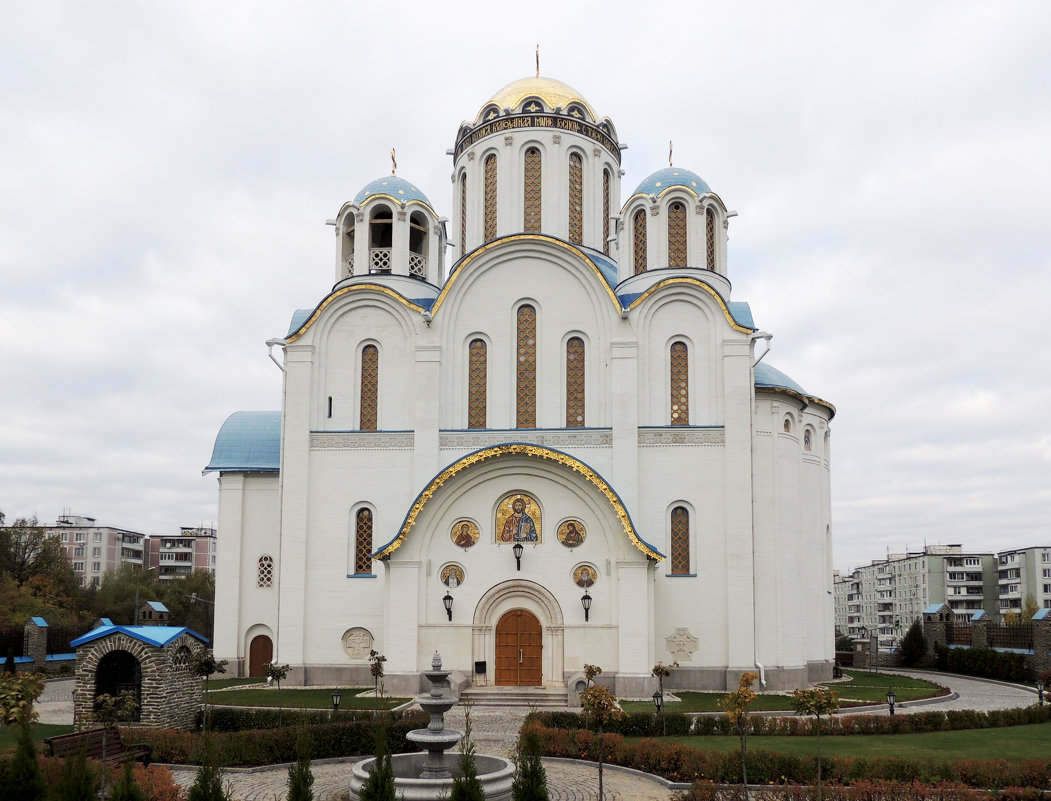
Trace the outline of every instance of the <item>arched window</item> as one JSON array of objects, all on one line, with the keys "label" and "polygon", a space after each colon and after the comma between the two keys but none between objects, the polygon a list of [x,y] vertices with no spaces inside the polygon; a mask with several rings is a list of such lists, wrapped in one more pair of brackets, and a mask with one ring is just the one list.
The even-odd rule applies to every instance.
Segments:
[{"label": "arched window", "polygon": [[804,450],[808,452],[812,451],[812,431],[808,428],[804,430],[804,435],[803,442]]},{"label": "arched window", "polygon": [[272,557],[268,555],[263,555],[258,558],[257,575],[257,587],[262,588],[270,588],[273,586],[274,566],[274,562]]},{"label": "arched window", "polygon": [[568,173],[569,195],[569,242],[576,244],[582,244],[583,213],[582,209],[583,179],[582,159],[579,153],[574,152],[570,154]]},{"label": "arched window", "polygon": [[355,515],[355,559],[354,570],[355,574],[372,574],[372,560],[373,516],[371,510],[367,508],[362,508]]},{"label": "arched window", "polygon": [[585,348],[583,340],[578,337],[572,337],[566,342],[566,428],[585,427]]},{"label": "arched window", "polygon": [[533,147],[528,149],[525,154],[524,167],[524,207],[523,230],[527,232],[537,233],[541,232],[542,213],[541,170],[541,154],[538,148]]},{"label": "arched window", "polygon": [[487,345],[482,339],[475,339],[469,344],[468,377],[468,428],[479,428],[484,429],[486,425],[487,381]]},{"label": "arched window", "polygon": [[670,411],[671,425],[689,425],[689,391],[688,368],[688,347],[683,341],[677,341],[672,344],[670,351]]},{"label": "arched window", "polygon": [[603,169],[603,252],[608,256],[610,252],[610,241],[611,194],[611,177],[609,169]]},{"label": "arched window", "polygon": [[676,201],[670,204],[668,212],[668,267],[687,267],[687,242],[686,219],[686,205],[682,202]]},{"label": "arched window", "polygon": [[716,220],[714,211],[710,206],[706,212],[706,268],[714,271],[716,267]]},{"label": "arched window", "polygon": [[345,227],[344,232],[342,258],[344,277],[352,277],[354,273],[355,223],[355,218],[353,214],[348,214],[344,222]]},{"label": "arched window", "polygon": [[537,345],[536,340],[537,320],[535,307],[529,305],[522,305],[517,312],[516,426],[522,428],[536,428],[536,387]]},{"label": "arched window", "polygon": [[413,212],[410,217],[409,244],[409,271],[411,277],[426,279],[427,251],[427,243],[428,229],[426,217],[420,212]]},{"label": "arched window", "polygon": [[647,217],[645,209],[640,209],[633,215],[633,252],[634,274],[639,274],[645,272],[647,268]]},{"label": "arched window", "polygon": [[783,429],[784,433],[791,433],[792,429],[792,425],[790,417],[786,416],[783,423]]},{"label": "arched window", "polygon": [[671,528],[670,536],[671,564],[671,575],[685,575],[690,573],[690,546],[689,513],[685,507],[679,506],[672,509],[670,522]]},{"label": "arched window", "polygon": [[491,154],[485,159],[484,166],[484,241],[488,242],[496,238],[497,234],[497,158],[495,154]]},{"label": "arched window", "polygon": [[378,413],[378,349],[373,345],[366,345],[361,351],[360,402],[360,430],[367,431],[377,431]]},{"label": "arched window", "polygon": [[461,256],[466,254],[467,221],[467,177],[465,172],[461,177],[460,184],[460,252]]},{"label": "arched window", "polygon": [[389,273],[391,269],[391,253],[393,233],[393,219],[391,209],[385,206],[379,206],[373,213],[370,219],[370,260],[369,269],[370,273]]}]

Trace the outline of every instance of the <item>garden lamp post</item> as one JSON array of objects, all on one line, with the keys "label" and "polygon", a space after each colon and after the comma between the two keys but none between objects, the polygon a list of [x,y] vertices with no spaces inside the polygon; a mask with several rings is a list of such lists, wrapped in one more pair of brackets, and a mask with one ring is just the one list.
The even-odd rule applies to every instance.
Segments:
[{"label": "garden lamp post", "polygon": [[337,713],[341,700],[341,690],[337,688],[332,691],[331,696],[333,708],[333,714]]},{"label": "garden lamp post", "polygon": [[521,569],[521,559],[523,554],[524,548],[521,542],[516,542],[512,548],[513,554],[516,559],[516,565],[519,572]]},{"label": "garden lamp post", "polygon": [[1041,707],[1044,702],[1044,697],[1045,685],[1044,680],[1038,679],[1036,683],[1036,687],[1038,694],[1038,702]]},{"label": "garden lamp post", "polygon": [[592,599],[586,587],[584,594],[581,598],[581,602],[585,613],[585,622],[589,622],[589,613],[592,603]]},{"label": "garden lamp post", "polygon": [[451,623],[452,619],[453,596],[447,591],[445,595],[442,600],[443,604],[448,616],[448,619]]},{"label": "garden lamp post", "polygon": [[895,709],[896,695],[893,689],[892,689],[887,692],[886,696],[889,709],[889,713],[892,717],[895,713]]},{"label": "garden lamp post", "polygon": [[660,715],[662,724],[662,736],[666,736],[666,725],[662,710],[663,704],[663,693],[659,690],[654,692],[652,698],[658,714]]}]

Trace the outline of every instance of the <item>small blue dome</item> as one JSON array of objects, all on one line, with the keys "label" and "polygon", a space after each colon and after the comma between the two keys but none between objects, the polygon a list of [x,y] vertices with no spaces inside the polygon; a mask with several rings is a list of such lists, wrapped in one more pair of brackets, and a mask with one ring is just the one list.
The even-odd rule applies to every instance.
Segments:
[{"label": "small blue dome", "polygon": [[409,182],[397,176],[385,176],[369,183],[356,195],[353,201],[354,205],[360,206],[371,197],[379,195],[386,195],[401,203],[416,201],[431,207],[431,203],[423,192]]},{"label": "small blue dome", "polygon": [[641,182],[633,194],[659,195],[668,189],[674,187],[681,187],[697,196],[712,192],[708,184],[695,173],[686,169],[670,167],[656,171]]}]

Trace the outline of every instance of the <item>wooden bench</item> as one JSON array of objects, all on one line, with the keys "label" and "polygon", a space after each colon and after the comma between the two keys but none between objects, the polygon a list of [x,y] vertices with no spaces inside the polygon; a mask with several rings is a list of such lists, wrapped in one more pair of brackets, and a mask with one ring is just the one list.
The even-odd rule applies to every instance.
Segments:
[{"label": "wooden bench", "polygon": [[[44,741],[50,749],[51,756],[63,758],[75,756],[83,750],[87,758],[103,762],[103,742],[104,728],[96,728],[85,731],[45,738]],[[118,729],[112,729],[106,737],[106,746],[105,763],[111,766],[118,766],[129,760],[140,761],[144,764],[149,764],[153,746],[146,744],[124,745]]]}]

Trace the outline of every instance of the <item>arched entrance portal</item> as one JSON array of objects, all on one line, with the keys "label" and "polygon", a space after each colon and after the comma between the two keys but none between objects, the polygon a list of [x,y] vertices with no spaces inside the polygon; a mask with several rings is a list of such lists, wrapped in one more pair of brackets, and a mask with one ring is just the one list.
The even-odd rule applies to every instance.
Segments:
[{"label": "arched entrance portal", "polygon": [[249,677],[265,677],[266,673],[265,666],[273,660],[273,643],[270,637],[265,635],[260,635],[252,638],[249,649]]},{"label": "arched entrance portal", "polygon": [[138,659],[127,651],[115,650],[106,654],[99,660],[95,676],[95,697],[107,695],[118,699],[125,691],[133,693],[135,708],[131,718],[131,722],[139,722],[141,712],[141,691],[142,679],[141,666]]},{"label": "arched entrance portal", "polygon": [[496,684],[502,686],[539,686],[543,685],[542,670],[542,631],[540,623],[536,616],[523,609],[515,609],[506,613],[501,617],[496,626],[495,653]]}]

